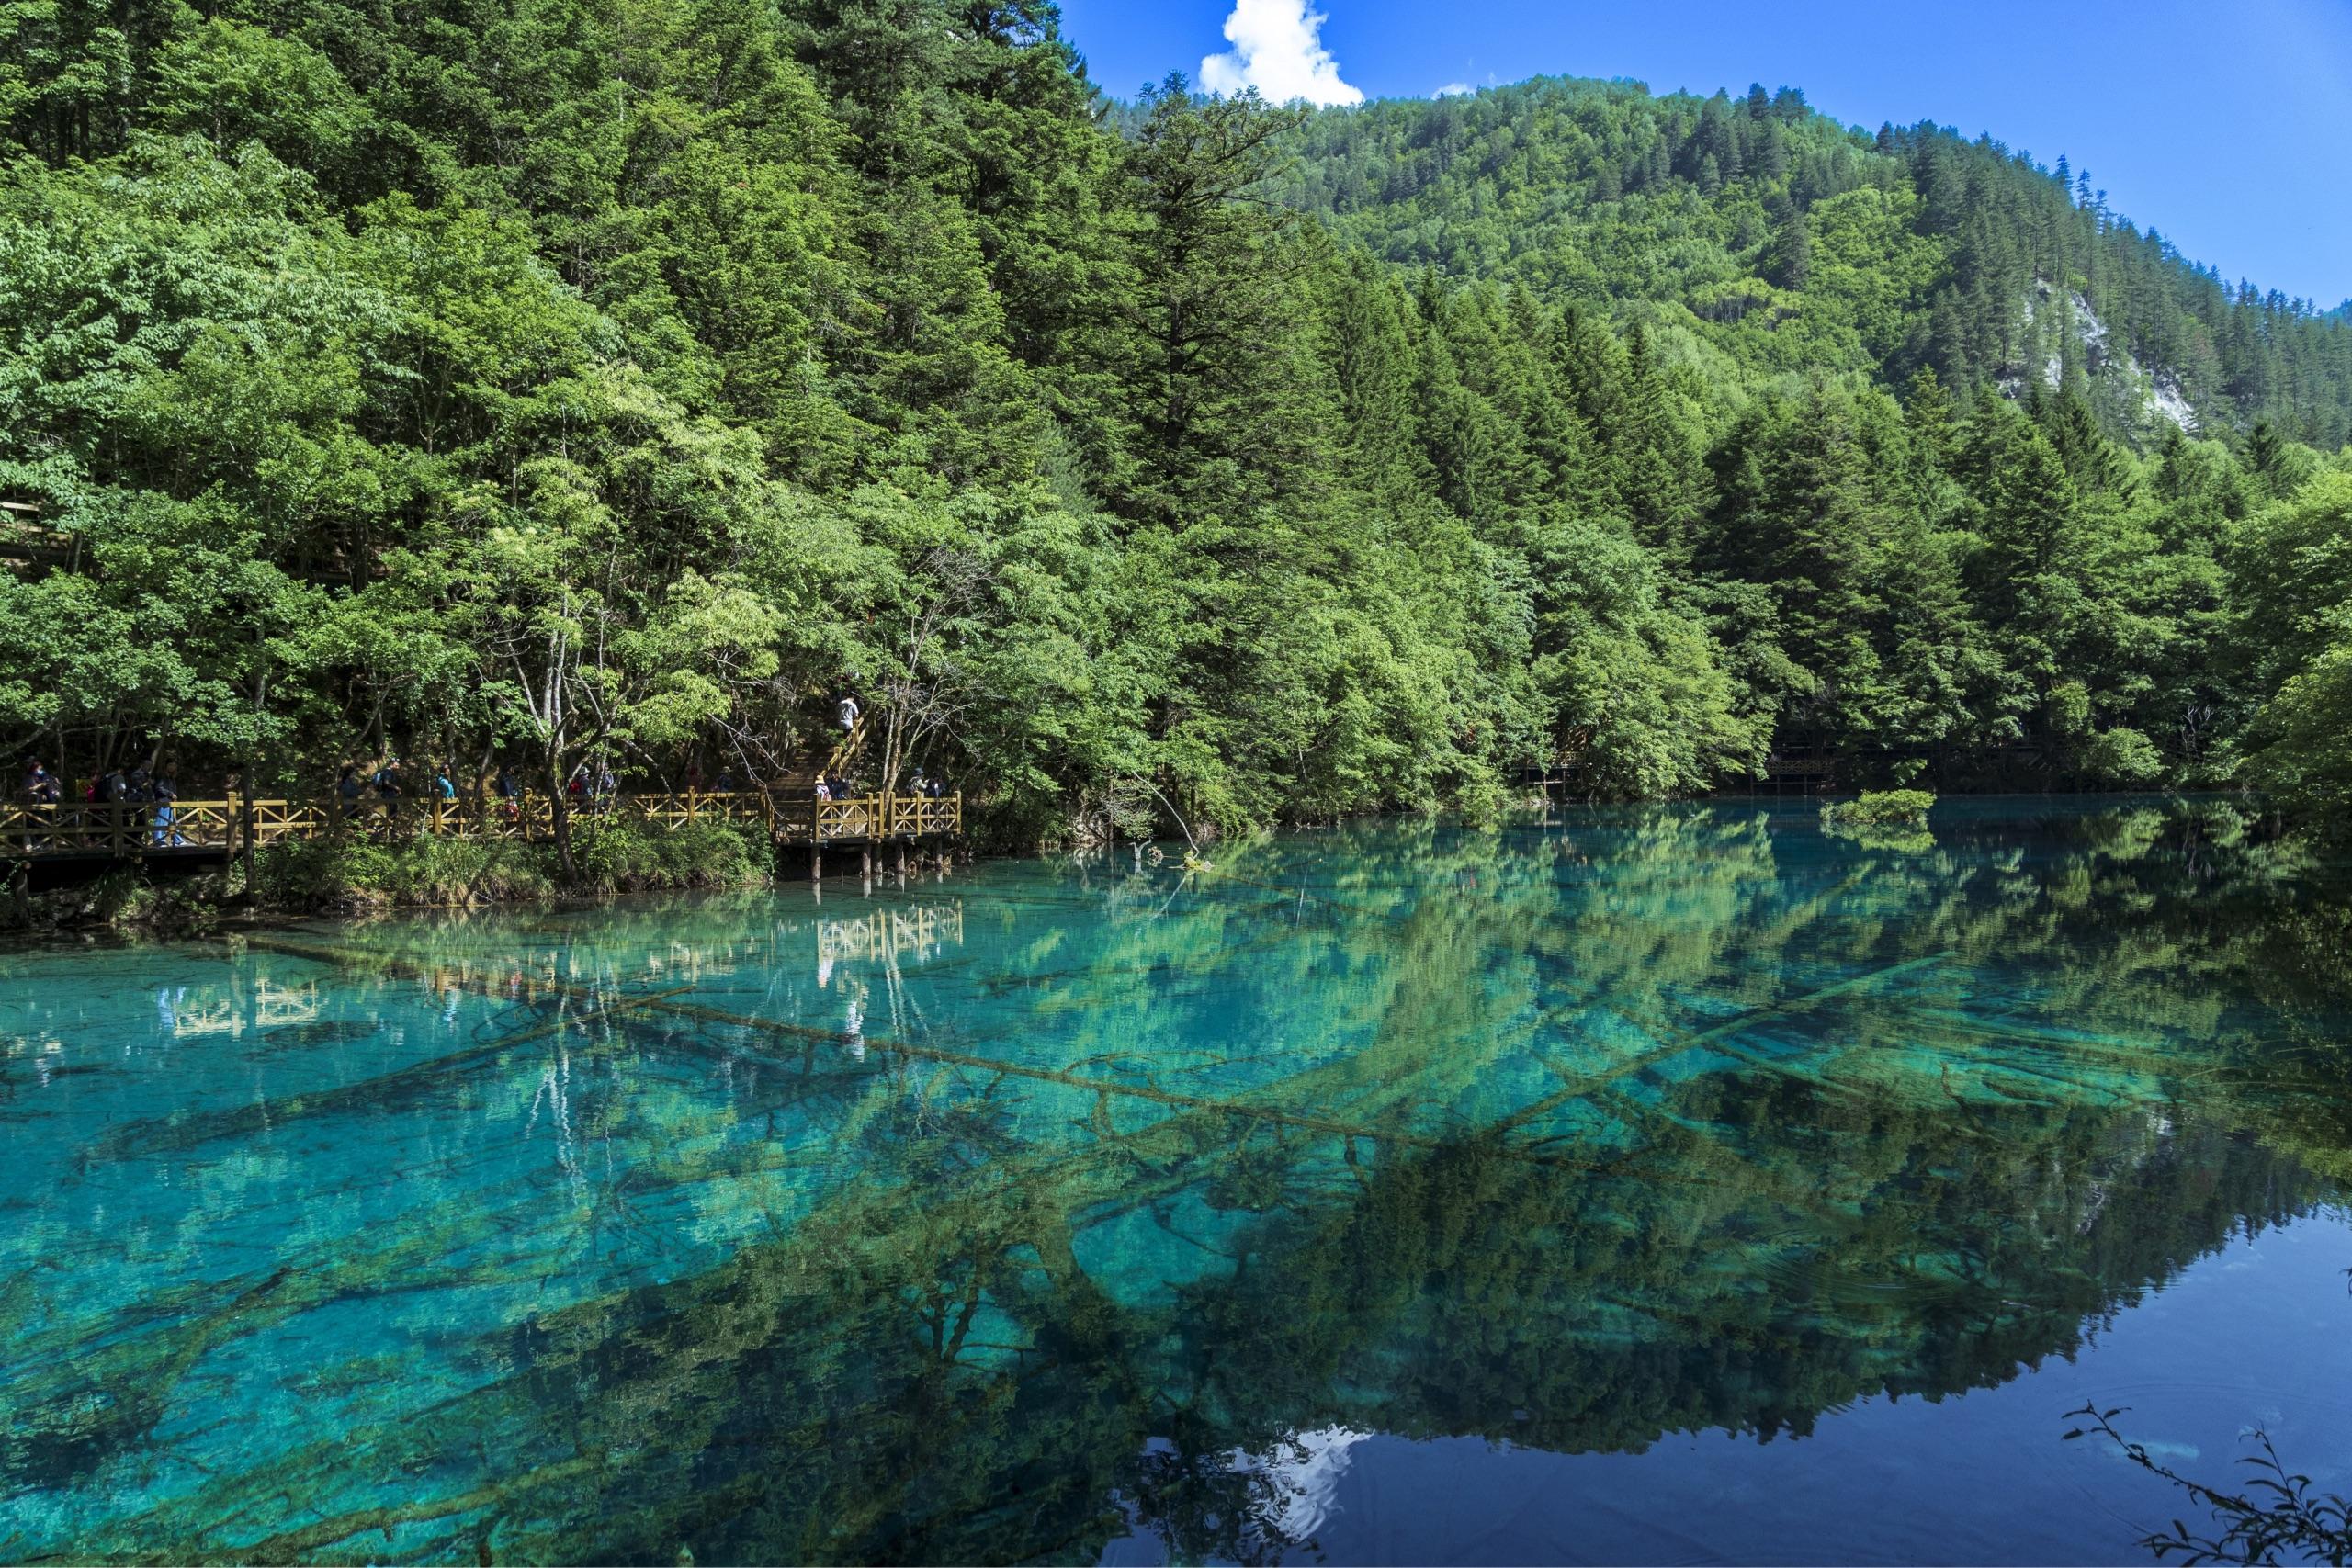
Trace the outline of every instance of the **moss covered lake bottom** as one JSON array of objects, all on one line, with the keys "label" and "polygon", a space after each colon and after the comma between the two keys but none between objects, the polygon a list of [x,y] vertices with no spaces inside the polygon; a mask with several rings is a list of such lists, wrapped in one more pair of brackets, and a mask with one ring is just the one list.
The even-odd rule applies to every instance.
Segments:
[{"label": "moss covered lake bottom", "polygon": [[2196,1506],[2109,1450],[2061,1437],[2086,1398],[2179,1468],[2221,1482],[2258,1427],[2325,1489],[2352,1492],[2352,1230],[2338,1201],[2352,1166],[2352,883],[2343,868],[2249,840],[2228,807],[2143,801],[1975,800],[1939,805],[1926,848],[1826,837],[1809,801],[1571,812],[1493,833],[1388,823],[1225,851],[1205,874],[1133,861],[991,864],[944,880],[290,929],[210,944],[35,948],[0,955],[0,1560],[492,1561],[2135,1561],[2138,1537]]}]

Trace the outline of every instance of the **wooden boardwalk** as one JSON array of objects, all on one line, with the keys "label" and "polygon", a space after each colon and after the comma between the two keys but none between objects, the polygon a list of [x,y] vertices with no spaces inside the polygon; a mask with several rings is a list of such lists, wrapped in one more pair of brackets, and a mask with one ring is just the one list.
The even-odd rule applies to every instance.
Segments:
[{"label": "wooden boardwalk", "polygon": [[[544,795],[526,795],[514,801],[447,801],[403,797],[396,805],[368,798],[346,809],[340,802],[271,798],[181,799],[173,803],[169,824],[157,823],[158,802],[0,804],[0,858],[128,860],[153,857],[220,858],[280,842],[343,835],[381,840],[422,836],[491,837],[544,842],[553,838],[552,803]],[[663,794],[627,792],[583,801],[571,808],[575,832],[614,822],[673,830],[708,820],[760,824],[777,846],[867,848],[955,837],[962,834],[962,795],[874,795],[829,801],[756,789]]]}]

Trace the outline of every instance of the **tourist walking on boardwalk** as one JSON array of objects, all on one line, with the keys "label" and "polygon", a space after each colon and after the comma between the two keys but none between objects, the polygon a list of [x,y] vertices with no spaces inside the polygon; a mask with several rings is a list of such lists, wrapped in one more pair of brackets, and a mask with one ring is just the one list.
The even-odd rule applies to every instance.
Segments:
[{"label": "tourist walking on boardwalk", "polygon": [[521,813],[519,802],[522,791],[509,763],[502,762],[492,786],[493,792],[500,801],[500,813],[505,820],[512,822],[519,820]]},{"label": "tourist walking on boardwalk", "polygon": [[[24,786],[24,797],[32,807],[50,808],[47,814],[53,822],[56,816],[54,809],[62,795],[62,787],[56,776],[51,773],[40,759],[36,758],[29,761]],[[28,848],[49,848],[51,842],[46,839],[27,840]]]},{"label": "tourist walking on boardwalk", "polygon": [[156,804],[152,819],[152,843],[157,847],[175,847],[186,841],[172,829],[175,819],[175,804],[177,795],[175,765],[165,764],[152,786],[152,797]]},{"label": "tourist walking on boardwalk", "polygon": [[357,816],[360,801],[366,786],[359,777],[356,764],[345,763],[342,768],[335,788],[335,792],[342,818],[347,821]]},{"label": "tourist walking on boardwalk", "polygon": [[837,720],[840,728],[845,736],[853,732],[861,715],[861,708],[853,695],[843,694],[837,705]]},{"label": "tourist walking on boardwalk", "polygon": [[397,818],[403,789],[401,761],[396,755],[388,759],[387,762],[374,775],[373,783],[390,818]]}]

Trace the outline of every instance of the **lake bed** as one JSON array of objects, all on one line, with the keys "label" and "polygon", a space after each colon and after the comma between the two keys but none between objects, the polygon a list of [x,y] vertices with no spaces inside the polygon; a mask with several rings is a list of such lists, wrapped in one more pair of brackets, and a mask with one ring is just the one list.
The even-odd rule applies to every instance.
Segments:
[{"label": "lake bed", "polygon": [[2064,1441],[2068,1412],[2095,1400],[2166,1463],[2221,1484],[2260,1427],[2324,1490],[2352,1491],[2352,1228],[2340,1203],[2352,1138],[2347,868],[2259,840],[2221,803],[1996,797],[1939,804],[1923,841],[1836,838],[1803,799],[1564,810],[1494,830],[1391,821],[1216,849],[1204,872],[1117,853],[809,890],[290,927],[209,942],[36,947],[0,955],[0,1116],[18,1178],[0,1201],[0,1557],[391,1561],[2120,1561],[2193,1503],[2093,1440]]}]

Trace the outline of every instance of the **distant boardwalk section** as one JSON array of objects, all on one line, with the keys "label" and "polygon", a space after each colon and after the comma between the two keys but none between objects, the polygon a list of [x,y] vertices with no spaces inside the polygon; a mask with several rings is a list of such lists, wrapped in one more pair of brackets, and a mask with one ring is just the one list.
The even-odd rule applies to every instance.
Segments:
[{"label": "distant boardwalk section", "polygon": [[[548,797],[526,795],[512,801],[404,801],[395,809],[373,800],[346,811],[335,802],[238,797],[172,801],[167,816],[153,802],[11,803],[0,806],[0,857],[130,859],[150,856],[219,858],[287,840],[327,838],[339,832],[356,837],[494,837],[546,842],[553,838],[553,809]],[[959,836],[963,828],[962,795],[880,794],[830,800],[757,789],[679,793],[620,793],[571,807],[575,826],[612,822],[673,829],[710,820],[761,824],[773,843],[813,848],[910,842]]]}]

